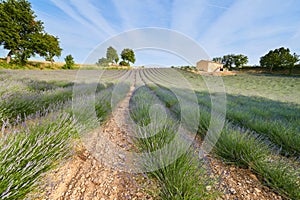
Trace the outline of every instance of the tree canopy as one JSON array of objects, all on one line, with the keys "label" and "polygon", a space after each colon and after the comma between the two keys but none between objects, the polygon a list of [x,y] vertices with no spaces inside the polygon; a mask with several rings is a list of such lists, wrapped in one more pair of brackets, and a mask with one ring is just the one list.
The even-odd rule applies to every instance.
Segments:
[{"label": "tree canopy", "polygon": [[103,57],[101,58],[100,58],[96,64],[100,66],[107,65],[108,65],[109,62],[107,58]]},{"label": "tree canopy", "polygon": [[[62,50],[59,46],[59,40],[57,37],[50,35],[46,33],[41,35],[42,37],[40,41],[37,42],[40,42],[40,50],[37,52],[38,54],[46,59],[46,61],[50,61],[52,62],[54,61],[54,57],[57,56],[57,57],[61,56],[61,52]],[[38,47],[38,45],[35,46]]]},{"label": "tree canopy", "polygon": [[119,56],[118,55],[117,50],[110,46],[109,48],[108,46],[106,53],[106,57],[103,57],[98,60],[96,64],[102,66],[107,66],[110,64],[108,63],[113,63],[117,64],[119,60]]},{"label": "tree canopy", "polygon": [[222,57],[216,57],[211,60],[218,63],[222,63]]},{"label": "tree canopy", "polygon": [[127,62],[123,60],[123,62],[122,60],[119,64],[122,66],[129,66],[131,65]]},{"label": "tree canopy", "polygon": [[125,63],[127,60],[128,65],[130,63],[128,62],[134,63],[135,61],[135,55],[133,50],[128,48],[126,48],[122,51],[121,56],[121,57]]},{"label": "tree canopy", "polygon": [[59,46],[59,42],[58,38],[48,34],[44,30],[43,24],[40,20],[36,20],[36,16],[31,8],[31,4],[26,0],[0,0],[0,44],[5,49],[9,50],[7,57],[7,62],[9,63],[12,55],[15,55],[18,60],[24,63],[28,58],[37,54],[46,59],[52,61],[54,56],[60,56],[62,50]]},{"label": "tree canopy", "polygon": [[222,58],[222,64],[223,64],[225,68],[231,69],[233,64],[234,64],[234,55],[232,54],[228,54],[230,55],[224,55]]},{"label": "tree canopy", "polygon": [[295,54],[296,53],[291,54],[289,48],[286,48],[282,47],[274,50],[271,50],[265,55],[260,58],[260,63],[261,67],[265,67],[269,68],[272,73],[273,68],[285,67],[289,68],[289,73],[291,74],[294,66],[299,60],[299,56]]},{"label": "tree canopy", "polygon": [[118,63],[119,59],[119,57],[116,50],[112,47],[111,46],[107,48],[106,58],[108,62],[113,62]]},{"label": "tree canopy", "polygon": [[64,60],[65,60],[65,65],[62,67],[65,69],[72,69],[75,64],[75,63],[74,59],[72,55],[67,55]]},{"label": "tree canopy", "polygon": [[230,69],[234,67],[238,67],[238,68],[243,66],[244,65],[248,63],[248,57],[244,55],[240,54],[237,55],[233,54],[227,54],[229,55],[225,55],[222,57],[218,57],[211,59],[215,62],[218,62],[223,64],[225,68],[226,68]]},{"label": "tree canopy", "polygon": [[236,55],[235,54],[233,58],[235,67],[241,67],[246,64],[248,63],[248,57],[244,55],[240,54]]}]

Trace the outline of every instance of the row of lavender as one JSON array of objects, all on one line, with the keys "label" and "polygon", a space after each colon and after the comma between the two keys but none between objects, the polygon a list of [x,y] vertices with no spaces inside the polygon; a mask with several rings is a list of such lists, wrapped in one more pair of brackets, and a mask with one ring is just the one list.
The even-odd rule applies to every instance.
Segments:
[{"label": "row of lavender", "polygon": [[[300,143],[299,142],[299,113],[297,105],[280,103],[276,104],[280,108],[271,107],[268,101],[262,98],[253,98],[241,96],[226,95],[227,99],[227,113],[224,113],[225,110],[217,106],[212,108],[212,99],[219,94],[209,93],[208,89],[204,92],[202,87],[201,90],[196,92],[198,101],[197,105],[193,105],[191,101],[191,106],[199,106],[200,110],[200,114],[198,134],[203,138],[215,144],[212,152],[228,163],[252,169],[258,176],[262,182],[286,198],[295,199],[300,199],[300,182],[299,159],[298,161]],[[149,86],[166,106],[180,119],[186,123],[187,120],[181,119],[182,108],[176,95],[172,91],[176,90],[183,93],[188,88],[181,88],[180,76],[178,72],[165,69],[149,69],[145,71],[145,77],[150,80]],[[224,126],[218,139],[207,136],[207,132],[211,124],[218,124],[226,116]],[[193,83],[199,83],[202,79],[192,74],[184,74],[186,79]],[[215,77],[203,77],[212,79]],[[285,111],[289,108],[289,112]]]},{"label": "row of lavender", "polygon": [[[115,80],[126,79],[131,73],[125,71],[121,73],[113,73],[105,72],[109,75],[102,77],[102,83],[75,83],[71,81],[53,81],[49,76],[50,81],[45,81],[26,79],[22,79],[6,74],[2,74],[0,78],[0,91],[1,95],[0,110],[1,125],[0,146],[0,199],[21,199],[25,198],[27,194],[37,187],[43,174],[57,166],[59,163],[72,155],[74,143],[83,134],[98,126],[100,122],[105,120],[111,111],[110,102],[113,89],[116,82],[110,82],[110,80]],[[115,97],[116,101],[120,101],[126,95],[129,90],[129,85],[125,83],[120,86],[123,92],[119,94]],[[93,118],[94,113],[90,113],[90,102],[94,103],[94,111],[97,116]],[[74,102],[77,102],[80,108],[74,109]],[[78,92],[74,96],[74,89],[75,85]]]},{"label": "row of lavender", "polygon": [[148,80],[144,74],[144,70],[136,70],[137,78],[136,89],[130,101],[130,114],[137,127],[134,130],[135,138],[134,140],[139,152],[143,153],[143,157],[138,162],[143,171],[147,173],[148,177],[154,179],[158,186],[159,191],[152,193],[153,198],[173,200],[176,199],[216,199],[218,193],[214,190],[208,188],[214,185],[215,180],[211,179],[206,171],[206,167],[203,161],[197,158],[197,152],[190,144],[192,142],[190,137],[187,137],[189,130],[183,129],[179,120],[173,115],[159,98],[150,88]]}]

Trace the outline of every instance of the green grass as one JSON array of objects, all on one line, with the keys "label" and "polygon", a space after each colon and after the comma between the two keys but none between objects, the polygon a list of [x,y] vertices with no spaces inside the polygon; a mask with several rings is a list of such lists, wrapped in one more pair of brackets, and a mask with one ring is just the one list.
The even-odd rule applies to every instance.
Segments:
[{"label": "green grass", "polygon": [[[226,93],[230,95],[241,95],[249,97],[260,97],[271,100],[281,102],[286,102],[300,104],[299,98],[300,94],[300,77],[277,76],[267,75],[245,74],[241,74],[234,76],[226,76],[222,77],[222,79],[226,88]],[[203,78],[199,75],[193,73],[182,71],[180,69],[179,73],[186,77],[196,90],[207,92],[208,90],[207,86]],[[169,73],[167,69],[159,69],[159,72],[165,75],[165,74]],[[216,77],[209,77],[205,76],[206,79],[210,79],[214,80]],[[169,77],[169,80],[173,81],[171,77]]]}]

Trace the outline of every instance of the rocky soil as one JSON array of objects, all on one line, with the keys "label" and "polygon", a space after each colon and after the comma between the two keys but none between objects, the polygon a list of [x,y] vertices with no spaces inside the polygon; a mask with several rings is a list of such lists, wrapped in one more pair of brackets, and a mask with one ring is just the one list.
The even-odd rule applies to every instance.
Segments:
[{"label": "rocky soil", "polygon": [[215,178],[219,179],[219,183],[218,188],[224,194],[219,198],[226,200],[230,199],[239,200],[282,200],[283,198],[269,189],[269,188],[263,185],[258,179],[256,175],[252,173],[250,169],[242,169],[235,166],[229,166],[217,159],[210,157],[208,159],[209,165],[211,169],[211,172]]}]

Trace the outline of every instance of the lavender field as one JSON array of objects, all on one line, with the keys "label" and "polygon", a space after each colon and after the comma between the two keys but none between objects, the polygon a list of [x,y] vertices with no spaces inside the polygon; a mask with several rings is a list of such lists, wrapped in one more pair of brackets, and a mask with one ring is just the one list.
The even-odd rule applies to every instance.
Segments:
[{"label": "lavender field", "polygon": [[[300,82],[299,77],[272,76],[241,74],[223,77],[203,76],[176,69],[148,69],[88,71],[0,71],[0,122],[1,126],[0,155],[0,199],[49,198],[62,198],[61,193],[54,197],[42,191],[45,177],[57,170],[64,174],[63,167],[68,160],[81,155],[81,151],[76,150],[78,146],[83,146],[96,161],[100,153],[87,145],[86,138],[91,139],[90,143],[98,142],[89,134],[102,127],[107,128],[112,121],[132,127],[126,131],[117,131],[120,127],[114,124],[112,132],[107,131],[112,137],[116,133],[120,132],[119,138],[124,138],[124,143],[114,140],[125,152],[147,153],[138,166],[120,153],[116,157],[121,157],[126,165],[140,170],[132,174],[145,177],[139,182],[134,182],[145,196],[154,199],[211,199],[231,197],[243,194],[236,188],[249,186],[230,185],[228,188],[220,187],[222,181],[226,182],[226,176],[221,181],[217,172],[213,170],[213,163],[224,169],[236,167],[238,174],[243,174],[242,170],[257,177],[256,183],[261,195],[269,198],[282,199],[300,199]],[[74,184],[74,188],[81,188],[79,194],[87,200],[90,191],[89,180],[84,178],[82,186]],[[64,199],[78,198],[78,192],[73,189],[66,189]],[[118,195],[125,191],[125,185],[121,183],[112,183],[111,187],[121,188],[116,194],[118,199],[127,199]],[[145,187],[147,181],[158,186],[148,192]],[[93,184],[94,191],[99,190],[99,197],[106,195]],[[211,145],[210,151],[205,152],[204,143]],[[154,157],[148,156],[162,149],[165,150]],[[121,173],[130,173],[123,168],[114,169]],[[104,152],[103,157],[99,162],[107,162]],[[57,183],[57,188],[62,187],[65,183]],[[113,118],[122,114],[127,117]],[[202,151],[205,155],[199,156]],[[195,133],[193,138],[190,133]],[[231,192],[234,187],[236,192]],[[124,147],[129,144],[130,148]],[[52,194],[56,193],[54,188]]]}]

